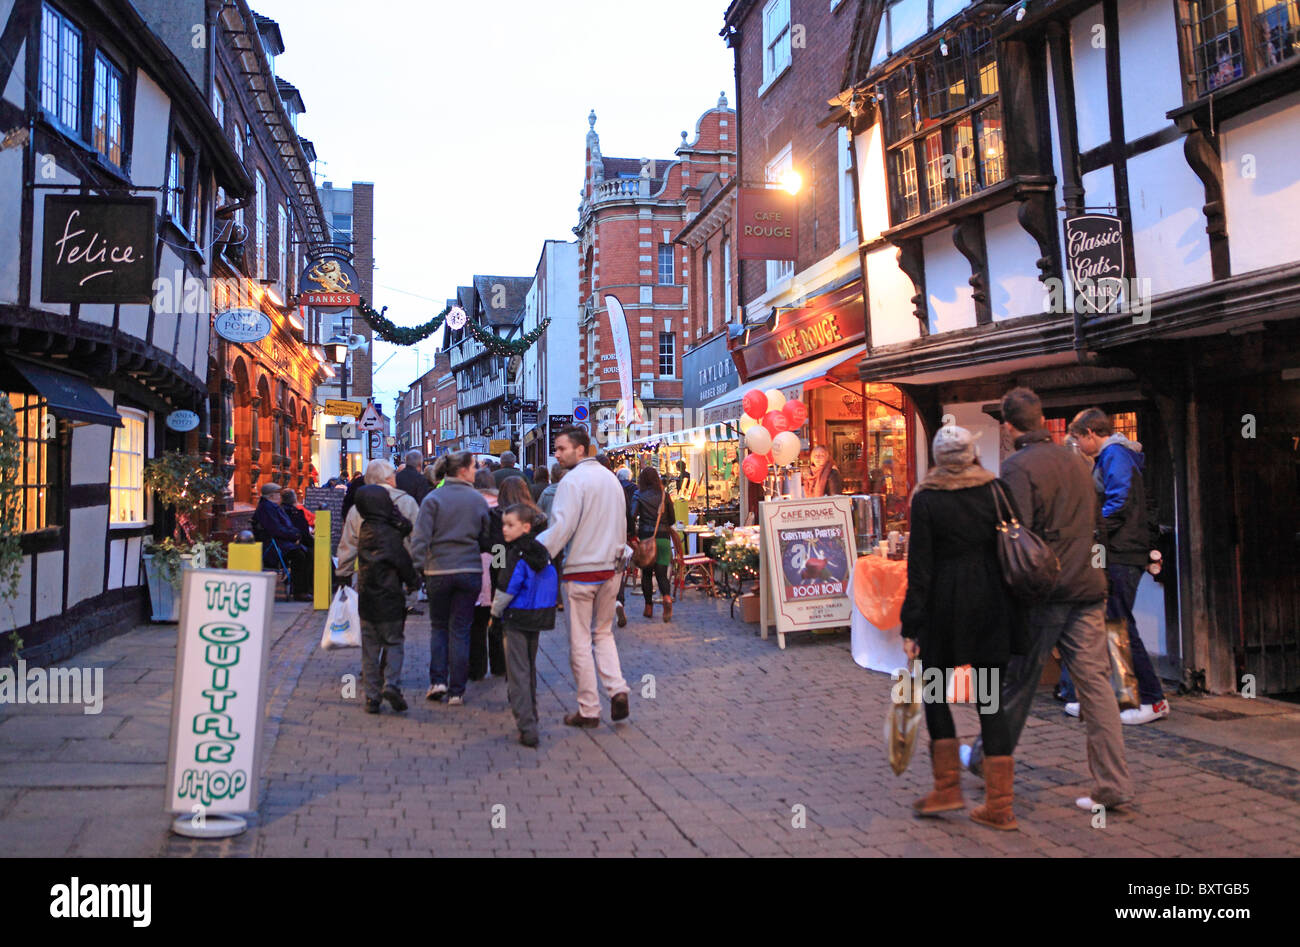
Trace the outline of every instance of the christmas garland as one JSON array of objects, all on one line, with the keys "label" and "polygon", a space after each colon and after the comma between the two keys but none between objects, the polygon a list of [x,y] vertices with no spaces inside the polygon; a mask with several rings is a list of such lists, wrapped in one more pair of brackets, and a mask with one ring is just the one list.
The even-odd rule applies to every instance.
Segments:
[{"label": "christmas garland", "polygon": [[[381,339],[393,344],[407,346],[416,344],[437,332],[443,325],[451,307],[449,306],[424,325],[413,327],[399,327],[386,317],[387,306],[376,312],[362,297],[358,310],[364,319]],[[521,355],[530,349],[545,332],[551,321],[548,317],[534,329],[515,340],[506,340],[484,329],[471,319],[466,324],[466,329],[491,354],[499,356]]]}]

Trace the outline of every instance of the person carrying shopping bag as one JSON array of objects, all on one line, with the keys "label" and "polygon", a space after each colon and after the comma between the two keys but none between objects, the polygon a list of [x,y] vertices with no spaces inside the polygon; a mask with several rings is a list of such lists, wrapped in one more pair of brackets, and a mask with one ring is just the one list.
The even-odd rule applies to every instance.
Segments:
[{"label": "person carrying shopping bag", "polygon": [[654,584],[657,578],[663,605],[663,622],[671,622],[673,609],[672,589],[669,572],[673,554],[672,541],[672,530],[674,519],[658,469],[647,465],[641,472],[632,505],[637,545],[653,540],[655,547],[655,558],[649,562],[637,561],[641,571],[642,591],[645,603],[644,616],[650,619],[653,615],[653,602]]}]

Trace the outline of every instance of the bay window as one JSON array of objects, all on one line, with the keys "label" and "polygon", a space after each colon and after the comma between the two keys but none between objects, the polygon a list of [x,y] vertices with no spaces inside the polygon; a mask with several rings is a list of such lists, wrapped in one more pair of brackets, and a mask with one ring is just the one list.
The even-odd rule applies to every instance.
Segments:
[{"label": "bay window", "polygon": [[1180,23],[1185,55],[1189,64],[1188,89],[1191,98],[1203,96],[1233,82],[1274,66],[1294,56],[1300,47],[1300,11],[1296,0],[1179,0]]},{"label": "bay window", "polygon": [[81,72],[83,40],[81,31],[64,16],[46,3],[42,9],[41,49],[40,56],[40,104],[47,115],[72,133],[79,134],[81,129]]}]

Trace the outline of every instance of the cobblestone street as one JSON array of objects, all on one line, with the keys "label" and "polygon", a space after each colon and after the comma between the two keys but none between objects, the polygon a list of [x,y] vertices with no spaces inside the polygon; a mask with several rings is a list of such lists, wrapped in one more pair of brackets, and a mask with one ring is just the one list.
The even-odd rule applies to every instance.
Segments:
[{"label": "cobblestone street", "polygon": [[[1017,809],[1022,831],[998,834],[975,826],[960,812],[929,821],[913,818],[909,803],[929,786],[925,737],[908,772],[895,778],[884,757],[881,732],[890,679],[852,663],[846,634],[794,637],[784,653],[727,614],[726,602],[692,599],[680,604],[674,624],[643,620],[637,599],[629,599],[630,624],[618,634],[625,675],[634,688],[631,720],[589,731],[561,726],[573,696],[563,630],[544,634],[539,655],[542,746],[536,751],[517,745],[502,678],[471,685],[463,708],[423,701],[428,649],[427,617],[408,619],[407,714],[373,717],[340,696],[343,676],[357,673],[359,651],[318,651],[320,614],[278,605],[268,687],[267,751],[260,810],[249,832],[235,840],[198,842],[171,836],[161,810],[174,660],[174,627],[143,628],[84,653],[78,663],[106,668],[104,714],[85,717],[77,707],[9,706],[0,717],[0,836],[8,853],[26,855],[672,855],[832,855],[1260,856],[1300,854],[1300,775],[1295,770],[1152,726],[1125,729],[1128,758],[1140,795],[1128,812],[1112,812],[1102,830],[1072,803],[1087,787],[1082,728],[1043,692],[1017,752]],[[1194,719],[1197,699],[1175,700],[1173,720]],[[963,785],[972,806],[982,797],[979,782],[967,774]],[[963,738],[977,729],[973,712],[958,715]],[[648,674],[653,676],[654,699],[640,698]],[[796,828],[797,806],[804,806],[806,827]]]}]

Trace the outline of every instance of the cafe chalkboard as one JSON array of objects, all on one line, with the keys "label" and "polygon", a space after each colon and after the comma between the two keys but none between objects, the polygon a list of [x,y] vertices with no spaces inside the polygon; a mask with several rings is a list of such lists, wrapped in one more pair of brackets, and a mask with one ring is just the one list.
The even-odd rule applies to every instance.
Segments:
[{"label": "cafe chalkboard", "polygon": [[303,507],[313,512],[327,510],[331,511],[331,555],[336,554],[343,526],[342,510],[345,491],[340,489],[319,487],[309,487],[304,490]]},{"label": "cafe chalkboard", "polygon": [[50,195],[45,198],[42,255],[41,301],[53,303],[151,303],[154,297],[156,219],[157,205],[153,198],[113,198],[61,195]]}]

